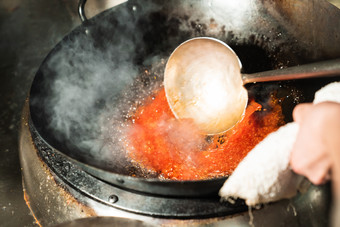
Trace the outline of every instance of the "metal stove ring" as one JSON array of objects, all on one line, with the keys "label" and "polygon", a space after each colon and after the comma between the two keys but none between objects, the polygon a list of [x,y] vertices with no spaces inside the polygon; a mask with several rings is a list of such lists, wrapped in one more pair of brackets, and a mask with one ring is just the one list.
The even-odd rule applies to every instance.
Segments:
[{"label": "metal stove ring", "polygon": [[29,127],[32,134],[33,141],[38,151],[39,156],[62,181],[81,193],[95,200],[118,209],[138,214],[147,215],[155,217],[178,218],[180,219],[218,217],[235,214],[246,211],[248,208],[242,200],[237,200],[234,204],[220,201],[219,196],[214,197],[194,198],[186,198],[166,197],[155,195],[137,192],[120,188],[115,185],[110,184],[99,179],[82,170],[62,154],[46,143],[37,131],[31,121],[29,121]]}]

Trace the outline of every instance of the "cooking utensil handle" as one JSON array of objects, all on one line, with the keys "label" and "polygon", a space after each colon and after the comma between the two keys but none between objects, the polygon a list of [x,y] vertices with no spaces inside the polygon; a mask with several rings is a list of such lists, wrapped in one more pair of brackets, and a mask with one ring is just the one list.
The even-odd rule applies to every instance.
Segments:
[{"label": "cooking utensil handle", "polygon": [[271,81],[290,80],[310,78],[323,77],[340,76],[340,59],[331,60],[314,63],[292,67],[276,70],[267,71],[259,73],[249,74],[243,74],[242,76],[243,84],[251,83],[256,82],[266,82]]},{"label": "cooking utensil handle", "polygon": [[79,0],[78,7],[78,12],[80,19],[83,23],[87,21],[87,18],[85,12],[85,5],[87,0]]}]

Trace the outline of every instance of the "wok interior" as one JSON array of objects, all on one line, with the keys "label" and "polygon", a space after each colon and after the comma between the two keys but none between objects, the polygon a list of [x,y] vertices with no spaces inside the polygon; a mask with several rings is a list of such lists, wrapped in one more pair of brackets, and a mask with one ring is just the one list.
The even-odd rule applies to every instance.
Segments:
[{"label": "wok interior", "polygon": [[[105,12],[90,20],[86,26],[80,26],[68,35],[49,55],[40,68],[33,83],[30,95],[31,120],[40,134],[50,145],[70,157],[82,163],[117,174],[145,178],[157,178],[157,174],[136,168],[125,155],[125,149],[119,145],[124,127],[127,123],[129,113],[156,89],[160,89],[162,85],[164,67],[168,56],[183,41],[198,36],[206,36],[218,38],[232,47],[241,60],[244,73],[251,73],[311,62],[340,56],[340,35],[340,31],[332,30],[333,36],[326,41],[316,40],[315,30],[330,26],[321,23],[333,23],[332,20],[322,21],[322,17],[340,18],[339,12],[328,8],[323,1],[311,1],[305,5],[306,12],[301,8],[289,8],[286,3],[243,0],[239,1],[130,1]],[[67,133],[51,124],[56,109],[52,108],[56,103],[54,85],[65,79],[65,72],[72,72],[72,80],[66,79],[65,84],[74,83],[76,88],[78,82],[92,77],[91,68],[85,65],[97,62],[88,56],[94,56],[109,69],[97,75],[96,88],[100,91],[99,96],[92,97],[76,96],[61,92],[63,97],[72,97],[73,105],[82,105],[83,100],[93,100],[80,109],[87,114],[78,122],[71,118],[70,127]],[[298,102],[312,101],[315,91],[335,78],[255,84],[246,85],[250,95],[263,104],[274,91],[279,98],[284,98],[283,107],[286,122],[291,121],[291,111]],[[319,18],[315,18],[315,24],[305,23],[306,18],[314,17],[310,7],[312,3],[320,5],[319,11],[326,7],[332,14],[317,14]],[[59,57],[67,60],[61,67],[67,71],[60,72],[60,67],[56,67],[59,61]],[[305,13],[299,19],[293,16],[294,11]],[[96,122],[90,127],[82,127],[86,122]],[[118,74],[125,70],[131,74],[122,76]],[[91,86],[80,86],[80,90],[91,89]],[[60,102],[57,108],[69,109]],[[298,30],[304,22],[304,33]],[[112,83],[111,89],[107,89],[106,85]],[[74,90],[72,94],[77,94],[78,90]]]}]

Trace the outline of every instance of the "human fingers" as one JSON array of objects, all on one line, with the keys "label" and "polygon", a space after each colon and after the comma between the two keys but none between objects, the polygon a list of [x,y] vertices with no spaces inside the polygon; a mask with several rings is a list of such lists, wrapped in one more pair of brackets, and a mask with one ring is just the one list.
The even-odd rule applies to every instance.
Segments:
[{"label": "human fingers", "polygon": [[331,168],[329,160],[325,159],[321,160],[318,160],[318,162],[314,163],[314,165],[307,168],[304,174],[313,184],[318,185],[326,183],[329,179],[330,181],[330,168]]},{"label": "human fingers", "polygon": [[330,165],[330,161],[328,156],[324,155],[325,153],[322,152],[318,154],[307,154],[310,152],[303,152],[299,151],[299,148],[295,148],[292,153],[292,156],[290,161],[290,165],[293,171],[300,175],[302,175],[309,179],[313,184],[318,185],[324,183],[328,180],[329,180],[329,172],[331,167]]},{"label": "human fingers", "polygon": [[313,104],[311,103],[303,103],[296,106],[293,111],[293,118],[295,122],[301,122],[305,115],[306,116],[309,112],[310,114],[312,107],[313,109]]}]

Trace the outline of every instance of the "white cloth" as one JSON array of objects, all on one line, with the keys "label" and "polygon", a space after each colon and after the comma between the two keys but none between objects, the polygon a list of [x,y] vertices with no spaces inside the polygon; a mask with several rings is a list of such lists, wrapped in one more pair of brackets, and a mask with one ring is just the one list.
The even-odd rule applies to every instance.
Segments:
[{"label": "white cloth", "polygon": [[[277,131],[270,134],[252,150],[248,154],[241,162],[230,177],[226,181],[218,194],[223,198],[227,200],[231,198],[241,198],[245,200],[247,205],[252,206],[258,204],[271,202],[286,198],[291,198],[296,194],[301,182],[302,177],[295,174],[289,166],[290,154],[299,129],[297,123],[293,122],[280,127]],[[314,103],[318,103],[326,101],[336,102],[340,103],[340,82],[334,82],[324,87],[315,93]]]}]

